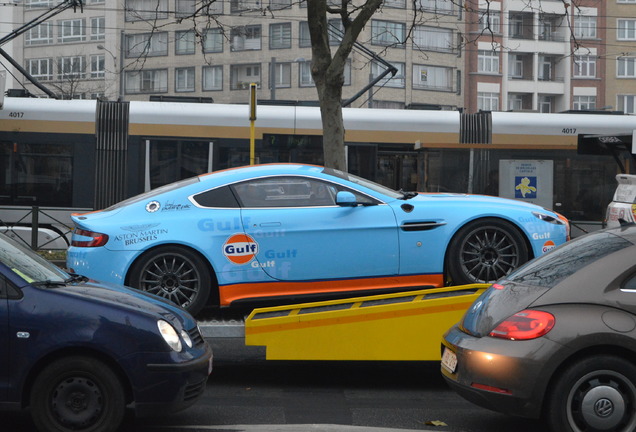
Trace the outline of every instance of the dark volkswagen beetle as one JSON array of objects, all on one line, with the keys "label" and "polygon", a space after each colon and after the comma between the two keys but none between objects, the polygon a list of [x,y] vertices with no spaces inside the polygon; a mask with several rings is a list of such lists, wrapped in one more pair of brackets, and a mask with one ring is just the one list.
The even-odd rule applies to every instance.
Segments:
[{"label": "dark volkswagen beetle", "polygon": [[631,225],[592,233],[576,239],[525,265],[485,291],[468,310],[462,320],[444,335],[442,349],[442,373],[453,389],[470,401],[487,408],[509,414],[538,418],[543,416],[554,432],[583,431],[634,431],[636,425],[636,225]]}]

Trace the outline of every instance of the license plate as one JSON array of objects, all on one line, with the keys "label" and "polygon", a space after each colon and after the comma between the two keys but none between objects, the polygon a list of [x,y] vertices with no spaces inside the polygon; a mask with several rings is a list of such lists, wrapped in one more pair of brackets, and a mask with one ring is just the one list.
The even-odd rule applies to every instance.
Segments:
[{"label": "license plate", "polygon": [[457,357],[455,353],[447,347],[445,347],[442,357],[441,363],[443,367],[454,374],[457,367]]}]

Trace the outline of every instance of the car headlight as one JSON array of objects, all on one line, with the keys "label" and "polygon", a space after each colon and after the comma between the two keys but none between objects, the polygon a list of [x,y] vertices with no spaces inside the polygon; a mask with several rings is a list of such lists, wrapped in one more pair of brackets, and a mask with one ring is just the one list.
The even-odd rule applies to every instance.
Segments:
[{"label": "car headlight", "polygon": [[185,330],[181,330],[181,336],[183,340],[188,347],[188,348],[192,348],[193,344],[193,343],[189,335]]},{"label": "car headlight", "polygon": [[182,349],[181,339],[180,339],[179,335],[173,326],[167,322],[163,320],[158,320],[157,323],[160,333],[170,348],[179,353]]},{"label": "car headlight", "polygon": [[558,225],[563,225],[564,223],[562,220],[558,218],[551,215],[541,213],[533,211],[532,214],[539,219],[546,222]]}]

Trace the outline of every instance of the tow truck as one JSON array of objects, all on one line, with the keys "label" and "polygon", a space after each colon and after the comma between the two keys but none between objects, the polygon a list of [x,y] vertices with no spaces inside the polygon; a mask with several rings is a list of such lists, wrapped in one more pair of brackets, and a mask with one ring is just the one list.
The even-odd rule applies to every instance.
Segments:
[{"label": "tow truck", "polygon": [[240,357],[267,360],[320,360],[369,361],[437,361],[441,360],[440,341],[443,333],[462,318],[464,312],[490,284],[472,284],[467,285],[343,299],[254,309],[245,319],[202,319],[199,323],[203,336],[211,342],[216,353],[227,352],[232,349],[237,350]]}]

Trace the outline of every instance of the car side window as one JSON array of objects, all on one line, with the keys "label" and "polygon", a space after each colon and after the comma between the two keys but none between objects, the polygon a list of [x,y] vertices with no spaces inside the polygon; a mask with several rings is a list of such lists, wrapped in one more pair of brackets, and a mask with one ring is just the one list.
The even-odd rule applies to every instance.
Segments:
[{"label": "car side window", "polygon": [[228,186],[213,189],[197,194],[191,198],[200,206],[210,208],[238,208],[239,205],[234,195]]},{"label": "car side window", "polygon": [[320,206],[334,206],[337,191],[334,185],[313,179],[301,177],[273,177],[275,178],[256,179],[233,185],[233,189],[243,207],[297,207]]}]

